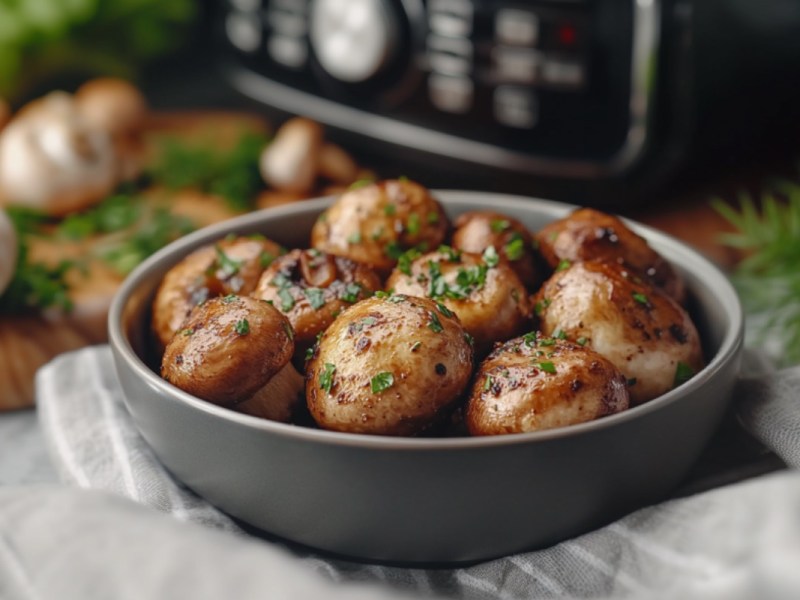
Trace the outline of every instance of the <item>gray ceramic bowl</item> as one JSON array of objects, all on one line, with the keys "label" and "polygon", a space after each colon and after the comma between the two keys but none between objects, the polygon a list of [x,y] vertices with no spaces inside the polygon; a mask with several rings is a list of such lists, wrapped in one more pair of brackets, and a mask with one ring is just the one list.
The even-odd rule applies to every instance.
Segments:
[{"label": "gray ceramic bowl", "polygon": [[[197,493],[232,516],[275,535],[319,549],[361,559],[413,563],[446,563],[475,561],[549,545],[604,524],[626,512],[661,499],[681,481],[706,444],[725,411],[738,369],[744,323],[738,298],[724,275],[697,253],[672,238],[642,226],[635,227],[684,274],[691,294],[691,310],[703,338],[708,366],[686,384],[646,404],[594,422],[537,433],[480,438],[402,439],[330,432],[260,420],[206,403],[168,384],[147,366],[146,356],[149,304],[163,274],[190,251],[231,233],[261,233],[289,247],[307,247],[311,224],[331,200],[319,199],[251,214],[197,232],[159,251],[132,273],[120,290],[110,310],[110,340],[127,405],[145,439],[172,473]],[[540,200],[483,193],[444,191],[436,193],[451,217],[465,211],[489,207],[519,219],[533,230],[567,213],[573,207]]]}]

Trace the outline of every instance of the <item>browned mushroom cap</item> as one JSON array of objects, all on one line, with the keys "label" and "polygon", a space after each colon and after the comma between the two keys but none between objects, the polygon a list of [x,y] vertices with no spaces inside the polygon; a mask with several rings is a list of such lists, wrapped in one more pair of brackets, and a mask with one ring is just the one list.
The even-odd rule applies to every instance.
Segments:
[{"label": "browned mushroom cap", "polygon": [[193,307],[210,298],[230,294],[248,295],[254,290],[263,271],[283,250],[278,244],[262,237],[230,237],[213,244],[200,248],[186,257],[166,274],[156,294],[153,304],[152,326],[161,347],[165,347],[191,311]]},{"label": "browned mushroom cap", "polygon": [[535,297],[535,310],[540,320],[540,328],[545,335],[563,334],[573,341],[585,344],[609,359],[630,381],[631,404],[640,404],[667,392],[684,378],[703,367],[703,359],[699,335],[688,313],[674,300],[663,291],[649,284],[617,263],[581,262],[555,273],[542,287]]},{"label": "browned mushroom cap", "polygon": [[319,333],[328,327],[340,312],[354,303],[368,297],[381,288],[381,278],[368,266],[314,249],[306,250],[294,250],[274,261],[262,275],[253,296],[270,302],[287,316],[295,332],[298,347],[311,344]]},{"label": "browned mushroom cap", "polygon": [[494,350],[477,371],[467,405],[466,422],[470,435],[489,435],[532,432],[586,422],[627,409],[629,405],[629,397],[625,378],[611,362],[593,350],[561,339],[544,337],[534,332],[508,341]]},{"label": "browned mushroom cap", "polygon": [[570,262],[589,261],[615,262],[624,264],[680,302],[685,302],[685,286],[679,275],[668,262],[649,246],[646,240],[632,231],[618,217],[588,208],[580,208],[565,218],[549,224],[540,230],[536,235],[541,254],[551,267],[557,268]]},{"label": "browned mushroom cap", "polygon": [[161,371],[162,377],[174,385],[200,398],[222,406],[231,407],[251,397],[288,364],[294,351],[291,326],[286,318],[268,303],[252,298],[231,295],[212,299],[194,308],[179,333],[172,338],[163,355]]},{"label": "browned mushroom cap", "polygon": [[343,312],[324,333],[307,365],[306,398],[311,415],[321,427],[338,431],[387,435],[415,435],[438,423],[447,416],[467,386],[472,372],[472,348],[457,318],[430,300],[400,295],[382,294],[360,302]]},{"label": "browned mushroom cap", "polygon": [[499,213],[488,211],[473,211],[461,214],[456,220],[452,241],[453,247],[466,252],[481,254],[491,245],[496,249],[501,259],[507,261],[525,286],[530,289],[536,286],[538,280],[532,236],[528,230],[520,221]]},{"label": "browned mushroom cap", "polygon": [[530,306],[526,289],[508,264],[501,261],[492,246],[482,255],[457,251],[443,246],[440,250],[420,256],[408,265],[404,259],[387,281],[387,288],[399,293],[431,298],[441,303],[456,314],[464,327],[474,338],[476,353],[480,356],[486,355],[495,341],[505,341],[530,328]]},{"label": "browned mushroom cap", "polygon": [[388,274],[404,251],[416,247],[431,249],[438,247],[444,240],[449,227],[449,222],[440,204],[434,199],[426,188],[412,181],[402,180],[388,180],[351,189],[341,195],[333,205],[321,215],[313,227],[311,239],[312,246],[329,253],[342,256],[370,265],[382,275]]}]

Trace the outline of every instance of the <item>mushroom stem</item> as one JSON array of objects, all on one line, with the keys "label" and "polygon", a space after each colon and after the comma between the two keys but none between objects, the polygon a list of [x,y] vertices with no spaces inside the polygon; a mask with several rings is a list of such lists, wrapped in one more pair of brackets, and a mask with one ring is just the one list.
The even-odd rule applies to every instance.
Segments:
[{"label": "mushroom stem", "polygon": [[240,412],[265,419],[282,422],[289,422],[303,392],[304,388],[304,379],[292,365],[288,363],[279,371],[261,388],[249,398],[235,405],[234,409]]}]

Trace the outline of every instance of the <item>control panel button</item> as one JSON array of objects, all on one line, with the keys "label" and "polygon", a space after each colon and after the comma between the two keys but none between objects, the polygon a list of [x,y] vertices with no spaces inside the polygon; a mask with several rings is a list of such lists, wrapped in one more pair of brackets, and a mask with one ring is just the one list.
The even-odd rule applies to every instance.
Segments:
[{"label": "control panel button", "polygon": [[232,45],[241,51],[250,53],[256,51],[261,47],[262,39],[262,33],[260,21],[255,15],[236,12],[232,12],[228,14],[225,23],[225,32]]},{"label": "control panel button", "polygon": [[428,23],[430,31],[436,34],[453,37],[467,37],[471,34],[473,26],[473,5],[472,0],[429,0],[428,5]]},{"label": "control panel button", "polygon": [[469,78],[444,75],[433,73],[428,77],[428,88],[430,101],[437,109],[447,112],[461,114],[468,112],[471,108],[473,102],[474,84]]},{"label": "control panel button", "polygon": [[268,55],[277,63],[292,69],[299,69],[305,66],[308,56],[308,50],[303,38],[299,38],[278,34],[274,34],[269,37],[267,44]]},{"label": "control panel button", "polygon": [[320,64],[328,74],[344,82],[355,83],[363,82],[376,75],[389,60],[398,42],[398,20],[388,0],[314,0],[310,6],[310,41]]},{"label": "control panel button", "polygon": [[429,68],[434,72],[452,75],[467,75],[472,71],[473,57],[473,46],[469,40],[462,38],[456,38],[434,35],[430,35],[427,40],[427,53]]},{"label": "control panel button", "polygon": [[535,13],[525,9],[499,9],[495,16],[495,38],[498,43],[502,44],[526,46],[535,46],[539,39],[539,16]]},{"label": "control panel button", "polygon": [[260,9],[262,4],[262,0],[230,0],[232,7],[241,12],[255,12]]},{"label": "control panel button", "polygon": [[541,71],[541,82],[549,86],[567,89],[578,89],[583,87],[586,82],[586,69],[584,64],[580,59],[561,57],[553,57],[549,56],[542,62]]},{"label": "control panel button", "polygon": [[504,83],[534,84],[538,81],[542,57],[540,51],[524,48],[499,46],[492,49],[493,76],[495,80]]},{"label": "control panel button", "polygon": [[531,128],[535,126],[539,117],[539,106],[538,99],[534,92],[528,88],[512,86],[500,86],[494,90],[493,102],[495,119],[501,124],[517,128]]}]

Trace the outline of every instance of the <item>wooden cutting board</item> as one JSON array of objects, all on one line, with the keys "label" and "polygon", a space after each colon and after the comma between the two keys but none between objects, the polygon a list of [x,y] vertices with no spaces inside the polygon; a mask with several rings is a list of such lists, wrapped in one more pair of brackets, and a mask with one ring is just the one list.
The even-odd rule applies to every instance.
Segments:
[{"label": "wooden cutting board", "polygon": [[[42,314],[0,316],[0,411],[25,408],[34,405],[34,376],[39,368],[61,353],[107,341],[106,319],[111,300],[123,277],[100,260],[89,258],[85,274],[73,273],[71,298],[75,308],[68,314],[54,312]],[[244,130],[269,133],[271,127],[261,118],[254,115],[226,112],[203,112],[157,113],[147,118],[145,139],[149,151],[155,151],[157,139],[167,135],[187,140],[205,141],[212,139],[221,146],[234,144]],[[222,199],[192,190],[170,192],[170,212],[188,217],[198,228],[236,215]],[[30,239],[30,257],[37,261],[56,263],[62,259],[88,256],[92,240],[76,242],[45,237]],[[264,208],[301,199],[296,195],[266,190],[258,197],[257,208]],[[152,190],[153,197],[157,196],[163,201],[164,190]]]}]

